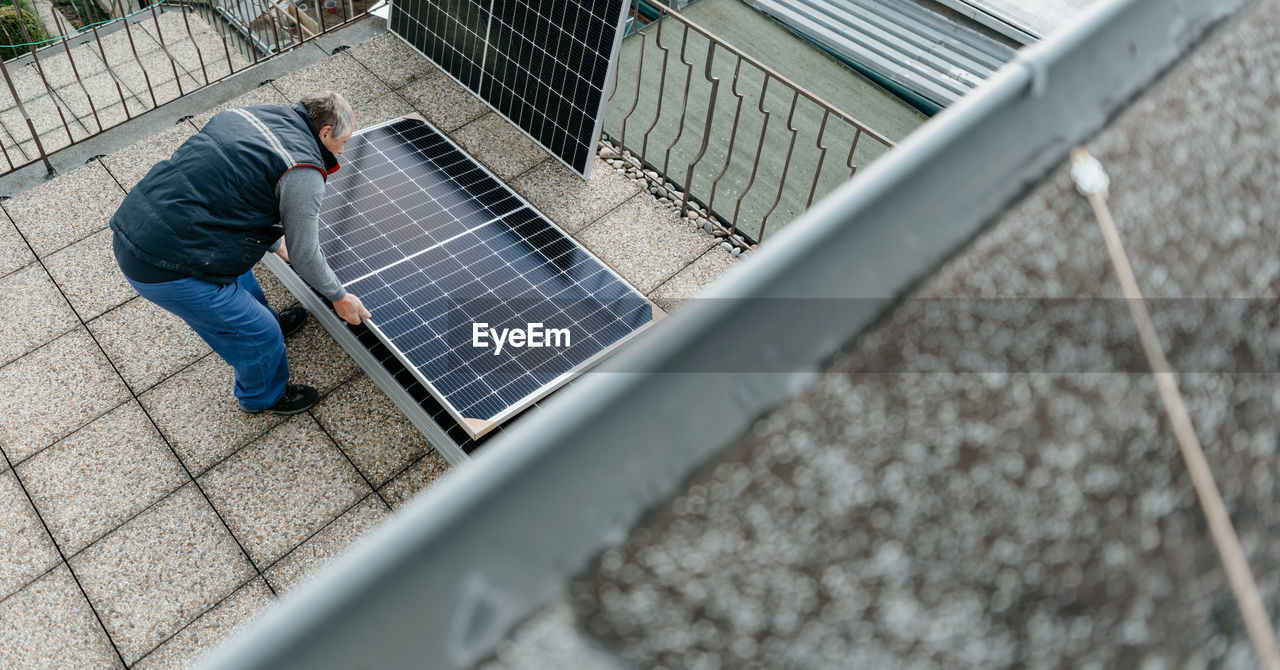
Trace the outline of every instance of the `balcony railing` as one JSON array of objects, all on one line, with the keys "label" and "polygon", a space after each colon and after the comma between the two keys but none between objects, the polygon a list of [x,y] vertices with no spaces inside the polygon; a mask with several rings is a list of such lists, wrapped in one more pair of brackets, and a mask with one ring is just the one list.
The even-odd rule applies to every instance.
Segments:
[{"label": "balcony railing", "polygon": [[209,2],[166,0],[139,8],[125,0],[111,0],[111,14],[121,18],[106,19],[91,0],[71,0],[66,14],[56,5],[42,17],[48,31],[58,36],[46,39],[32,33],[24,21],[16,22],[16,31],[0,22],[0,37],[9,53],[20,52],[3,63],[4,86],[0,88],[0,175],[42,160],[52,173],[49,155],[54,151],[84,141],[157,106],[207,86],[367,15],[372,0],[321,0],[310,3],[285,0],[213,0]]},{"label": "balcony railing", "polygon": [[[627,41],[639,41],[639,48],[625,44],[610,98],[602,156],[645,172],[655,184],[654,192],[667,197],[687,217],[744,248],[757,243],[855,174],[860,167],[894,146],[893,141],[663,4],[649,0],[659,16]],[[633,0],[633,15],[640,15],[640,0]]]}]

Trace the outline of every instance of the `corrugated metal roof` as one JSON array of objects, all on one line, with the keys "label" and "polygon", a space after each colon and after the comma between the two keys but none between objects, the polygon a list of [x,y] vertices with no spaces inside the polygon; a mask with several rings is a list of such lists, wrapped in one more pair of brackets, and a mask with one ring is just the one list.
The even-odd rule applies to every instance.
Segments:
[{"label": "corrugated metal roof", "polygon": [[954,102],[1014,56],[1014,49],[968,27],[956,23],[910,0],[747,0],[750,4],[836,55],[892,85],[896,85],[941,107]]}]

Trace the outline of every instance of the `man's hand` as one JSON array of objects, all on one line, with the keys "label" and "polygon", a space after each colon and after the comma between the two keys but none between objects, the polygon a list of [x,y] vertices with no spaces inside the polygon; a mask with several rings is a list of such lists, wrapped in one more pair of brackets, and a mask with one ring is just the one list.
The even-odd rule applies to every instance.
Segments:
[{"label": "man's hand", "polygon": [[339,316],[352,325],[358,325],[365,319],[371,317],[371,313],[365,308],[359,298],[348,292],[342,299],[333,303],[334,308]]},{"label": "man's hand", "polygon": [[275,252],[279,257],[287,263],[289,259],[284,237],[280,239],[279,245]]}]

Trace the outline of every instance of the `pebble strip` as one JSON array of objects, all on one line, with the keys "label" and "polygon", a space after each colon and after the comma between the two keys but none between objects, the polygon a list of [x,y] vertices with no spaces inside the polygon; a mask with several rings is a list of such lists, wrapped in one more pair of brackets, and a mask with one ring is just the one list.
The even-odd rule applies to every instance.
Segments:
[{"label": "pebble strip", "polygon": [[[666,180],[657,171],[644,169],[639,159],[633,156],[629,150],[622,149],[605,136],[598,144],[598,156],[617,172],[635,181],[644,181],[647,185],[647,191],[661,203],[673,210],[681,211],[684,194],[672,183]],[[735,257],[750,252],[757,246],[746,242],[742,235],[730,232],[715,214],[711,214],[697,201],[689,199],[688,209],[680,218],[693,227],[721,239],[720,246]]]}]

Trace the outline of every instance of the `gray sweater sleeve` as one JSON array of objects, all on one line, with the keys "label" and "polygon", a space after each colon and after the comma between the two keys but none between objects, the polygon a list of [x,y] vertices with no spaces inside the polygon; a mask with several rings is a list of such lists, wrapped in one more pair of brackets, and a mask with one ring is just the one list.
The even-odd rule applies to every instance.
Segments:
[{"label": "gray sweater sleeve", "polygon": [[324,188],[324,178],[318,170],[307,168],[299,168],[288,171],[281,179],[279,185],[279,213],[285,233],[285,240],[291,265],[298,275],[330,301],[341,300],[346,294],[338,279],[329,267],[318,243],[318,219]]}]

